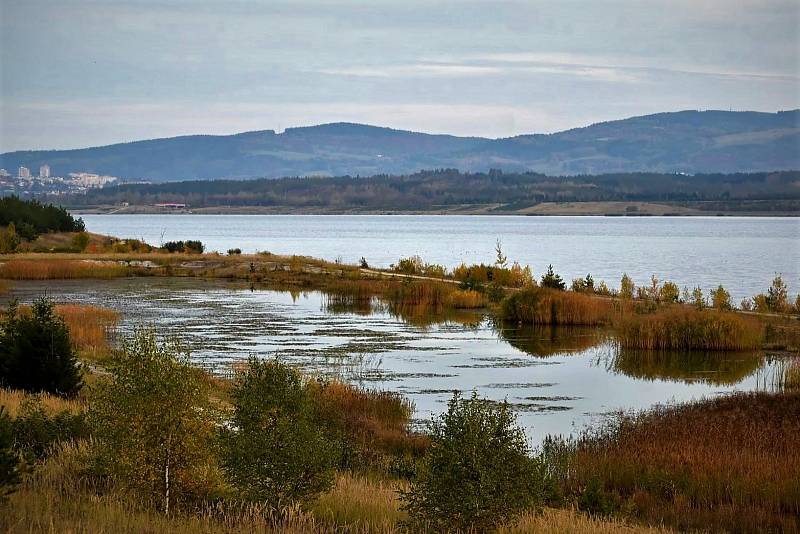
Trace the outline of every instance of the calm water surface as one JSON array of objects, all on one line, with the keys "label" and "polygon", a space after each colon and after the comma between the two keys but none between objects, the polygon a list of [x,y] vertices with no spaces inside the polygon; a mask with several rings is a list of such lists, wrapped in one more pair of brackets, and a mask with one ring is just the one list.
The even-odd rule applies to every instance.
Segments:
[{"label": "calm water surface", "polygon": [[224,252],[237,246],[246,252],[265,250],[281,254],[296,254],[355,263],[363,256],[373,266],[386,267],[401,257],[418,255],[427,261],[453,267],[462,262],[494,262],[494,244],[499,238],[509,259],[531,265],[536,275],[541,275],[549,263],[567,280],[589,273],[616,288],[624,271],[641,285],[652,275],[676,281],[680,287],[709,289],[723,283],[737,301],[766,290],[775,273],[782,273],[792,292],[800,291],[800,218],[661,217],[544,217],[494,216],[242,215],[83,215],[88,230],[123,237],[143,238],[152,245],[171,240],[200,239],[211,250]]},{"label": "calm water surface", "polygon": [[278,356],[308,371],[343,378],[366,387],[402,392],[416,403],[418,421],[444,410],[452,391],[476,392],[496,401],[509,400],[535,444],[548,434],[571,434],[619,410],[639,410],[661,403],[691,400],[737,390],[771,389],[783,363],[756,353],[730,355],[621,353],[602,330],[589,328],[508,329],[497,326],[481,314],[463,313],[438,322],[432,318],[410,322],[379,309],[371,312],[331,311],[320,292],[297,293],[257,290],[221,282],[140,278],[94,282],[78,281],[16,282],[12,292],[24,302],[46,292],[58,302],[85,302],[113,308],[123,312],[122,332],[129,332],[137,323],[157,324],[160,333],[181,335],[187,342],[197,363],[224,374],[232,362],[253,354],[265,358]]}]

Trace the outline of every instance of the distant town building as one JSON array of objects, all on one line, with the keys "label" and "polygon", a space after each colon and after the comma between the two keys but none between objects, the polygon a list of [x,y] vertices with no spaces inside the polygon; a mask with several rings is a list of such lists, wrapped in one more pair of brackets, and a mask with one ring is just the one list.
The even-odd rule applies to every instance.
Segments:
[{"label": "distant town building", "polygon": [[5,169],[0,169],[0,177],[5,178],[10,177],[10,173]]},{"label": "distant town building", "polygon": [[155,207],[174,209],[184,209],[188,206],[184,203],[158,203],[154,205],[157,206]]},{"label": "distant town building", "polygon": [[40,166],[39,171],[39,177],[42,178],[49,178],[50,176],[50,166],[46,164],[44,164]]},{"label": "distant town building", "polygon": [[21,166],[18,169],[18,177],[21,178],[26,178],[26,179],[30,178],[30,171],[27,167]]},{"label": "distant town building", "polygon": [[116,177],[104,175],[100,175],[91,173],[80,172],[78,173],[69,173],[69,182],[75,185],[87,188],[97,188],[102,187],[112,182],[117,181]]}]

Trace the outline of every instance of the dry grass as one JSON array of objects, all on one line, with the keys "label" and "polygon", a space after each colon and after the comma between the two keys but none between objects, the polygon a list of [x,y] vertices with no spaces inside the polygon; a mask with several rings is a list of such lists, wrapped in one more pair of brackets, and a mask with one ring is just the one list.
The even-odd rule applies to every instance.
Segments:
[{"label": "dry grass", "polygon": [[[6,503],[0,503],[0,531],[11,534],[34,533],[137,533],[214,534],[247,532],[258,533],[358,534],[403,532],[398,522],[404,518],[396,491],[403,483],[387,481],[377,481],[345,474],[340,475],[333,489],[319,498],[309,511],[289,510],[279,516],[254,505],[242,506],[211,505],[191,515],[180,513],[169,516],[138,506],[129,496],[116,490],[109,482],[93,477],[86,469],[91,459],[91,442],[65,443],[28,477],[18,491],[10,496]],[[618,521],[593,519],[568,510],[547,510],[526,515],[515,525],[500,529],[504,533],[542,532],[565,533],[663,533],[667,530],[628,526]]]},{"label": "dry grass", "polygon": [[53,415],[65,411],[75,414],[85,411],[87,407],[86,399],[81,397],[77,399],[65,399],[61,397],[51,395],[46,393],[32,394],[19,390],[15,390],[0,388],[0,404],[11,417],[16,417],[19,413],[23,405],[31,401],[36,401],[48,415]]},{"label": "dry grass", "polygon": [[0,265],[0,278],[16,280],[41,280],[89,278],[106,279],[129,276],[129,268],[124,265],[102,261],[61,259],[41,259],[33,260],[13,259]]},{"label": "dry grass", "polygon": [[715,350],[738,351],[759,348],[762,337],[762,328],[757,321],[732,312],[721,312],[713,310],[698,310],[681,306],[675,306],[644,315],[626,314],[618,322],[618,339],[621,346],[626,348],[656,350]]},{"label": "dry grass", "polygon": [[568,491],[580,493],[593,478],[599,481],[605,491],[622,499],[623,505],[641,520],[654,524],[662,523],[681,529],[708,529],[713,531],[752,532],[761,531],[796,532],[800,525],[800,393],[784,394],[751,393],[727,396],[692,404],[658,408],[642,415],[622,417],[616,427],[580,439],[573,459],[567,485]]},{"label": "dry grass", "polygon": [[595,325],[609,323],[613,316],[614,308],[610,300],[569,291],[560,291],[544,288],[532,287],[517,292],[504,299],[501,305],[501,318],[510,323],[533,325]]},{"label": "dry grass", "polygon": [[674,531],[665,527],[649,527],[629,524],[618,520],[595,518],[572,510],[547,508],[538,513],[532,512],[521,517],[516,524],[499,528],[497,534],[591,534],[666,534]]},{"label": "dry grass", "polygon": [[397,490],[406,486],[404,482],[374,481],[342,473],[337,480],[334,488],[321,496],[311,509],[312,513],[322,524],[348,531],[355,530],[369,532],[392,532],[397,530],[398,523],[406,518],[406,514],[400,509],[401,504]]},{"label": "dry grass", "polygon": [[82,356],[93,358],[103,357],[109,354],[111,349],[109,342],[114,338],[121,314],[113,310],[90,305],[72,304],[56,305],[54,312],[64,318],[65,322],[69,329],[71,342],[81,351]]},{"label": "dry grass", "polygon": [[11,287],[10,283],[4,280],[0,279],[0,294],[8,293]]},{"label": "dry grass", "polygon": [[784,391],[791,392],[800,392],[800,359],[792,359],[783,370],[781,378],[781,386]]}]

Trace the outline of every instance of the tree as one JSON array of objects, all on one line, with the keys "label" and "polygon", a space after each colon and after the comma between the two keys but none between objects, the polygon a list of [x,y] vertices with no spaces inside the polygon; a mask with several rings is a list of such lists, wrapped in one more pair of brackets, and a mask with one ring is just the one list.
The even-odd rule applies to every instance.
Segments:
[{"label": "tree", "polygon": [[673,303],[678,301],[680,294],[680,290],[676,283],[669,281],[665,281],[658,291],[658,300],[662,302]]},{"label": "tree", "polygon": [[12,222],[10,222],[4,231],[0,232],[0,254],[4,254],[13,253],[21,243],[16,231],[16,225]]},{"label": "tree", "polygon": [[5,319],[0,325],[0,383],[6,387],[34,392],[44,391],[56,395],[71,397],[77,395],[83,385],[76,354],[70,342],[69,331],[63,319],[55,314],[53,302],[45,298],[40,298],[34,302],[30,313],[20,314],[15,301],[10,304]]},{"label": "tree", "polygon": [[703,294],[702,289],[698,286],[693,289],[691,296],[691,303],[699,310],[703,310],[706,306],[706,300]]},{"label": "tree", "polygon": [[500,239],[497,239],[495,248],[496,254],[496,258],[495,265],[499,268],[504,270],[507,266],[507,259],[506,255],[502,252],[502,243]]},{"label": "tree", "polygon": [[622,277],[620,287],[619,296],[624,299],[632,299],[634,295],[635,286],[633,280],[625,272]]},{"label": "tree", "polygon": [[294,503],[306,503],[332,486],[337,449],[325,437],[321,428],[314,419],[314,407],[308,391],[299,372],[277,361],[260,361],[252,357],[247,368],[238,380],[233,392],[234,412],[230,429],[223,434],[223,464],[228,477],[244,499],[264,503],[276,509]]},{"label": "tree", "polygon": [[547,272],[542,276],[541,282],[541,286],[544,287],[560,290],[566,290],[566,286],[560,275],[554,273],[553,266],[549,265]]},{"label": "tree", "polygon": [[713,290],[711,294],[712,305],[715,309],[722,310],[732,310],[731,296],[729,292],[725,290],[723,286],[719,285],[717,289]]},{"label": "tree", "polygon": [[158,343],[154,330],[137,329],[132,337],[123,341],[122,348],[111,362],[111,378],[98,386],[90,412],[90,421],[99,446],[100,466],[124,485],[137,493],[146,501],[160,502],[162,510],[168,515],[176,503],[204,498],[215,491],[213,443],[215,438],[216,414],[209,400],[208,383],[191,364],[189,357],[177,341]]},{"label": "tree", "polygon": [[789,308],[788,291],[786,284],[784,283],[780,274],[776,274],[769,289],[766,297],[767,299],[767,305],[770,311],[782,313],[787,312]]},{"label": "tree", "polygon": [[539,462],[531,457],[524,433],[516,424],[516,419],[507,403],[497,404],[481,399],[473,392],[471,399],[462,399],[457,392],[449,402],[447,412],[432,421],[430,427],[431,443],[408,490],[403,492],[404,509],[408,511],[411,523],[416,527],[438,531],[487,531],[498,524],[508,520],[541,501],[544,491],[544,472]]}]

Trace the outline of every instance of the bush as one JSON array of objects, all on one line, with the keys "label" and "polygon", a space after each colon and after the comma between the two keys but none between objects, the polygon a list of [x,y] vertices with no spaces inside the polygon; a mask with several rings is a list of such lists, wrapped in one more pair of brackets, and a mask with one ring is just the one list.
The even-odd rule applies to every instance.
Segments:
[{"label": "bush", "polygon": [[229,256],[236,255],[241,255],[242,252],[240,248],[232,248],[227,251],[227,253]]},{"label": "bush", "polygon": [[186,240],[188,241],[173,241],[167,242],[162,245],[163,249],[170,253],[204,253],[204,246],[201,241]]},{"label": "bush", "polygon": [[12,221],[4,230],[0,231],[0,254],[5,254],[12,253],[16,250],[20,243],[19,235],[18,237],[15,224]]},{"label": "bush", "polygon": [[215,412],[209,398],[209,384],[191,364],[188,356],[177,342],[158,344],[154,331],[139,329],[131,339],[126,339],[111,365],[111,379],[99,383],[90,412],[90,422],[98,444],[99,467],[140,496],[143,501],[163,503],[161,507],[167,514],[175,503],[189,503],[211,497],[218,488],[213,450],[216,422]]},{"label": "bush", "polygon": [[496,404],[478,398],[475,392],[470,399],[463,399],[456,393],[449,403],[447,412],[432,421],[430,429],[431,443],[408,490],[401,493],[410,521],[414,527],[436,531],[485,531],[516,516],[542,500],[545,476],[539,462],[529,456],[529,450],[524,433],[516,424],[515,417],[507,403]]},{"label": "bush", "polygon": [[729,292],[725,290],[723,286],[719,285],[717,289],[713,290],[711,294],[712,306],[716,309],[724,311],[732,309],[731,296]]},{"label": "bush", "polygon": [[49,416],[38,399],[28,399],[23,403],[17,416],[11,421],[15,442],[15,447],[32,461],[44,458],[53,444],[65,441],[87,438],[89,434],[88,425],[83,413],[73,414],[68,409]]},{"label": "bush", "polygon": [[223,466],[230,479],[243,499],[264,503],[276,509],[295,503],[306,503],[333,486],[336,451],[314,420],[314,407],[299,372],[277,361],[261,361],[250,357],[248,367],[239,378],[232,394],[234,410],[230,429],[223,434]]},{"label": "bush", "polygon": [[520,324],[540,325],[549,324],[576,325],[594,325],[610,321],[612,311],[612,306],[610,302],[604,299],[595,298],[579,293],[532,287],[518,291],[510,295],[502,301],[500,314],[503,320]]},{"label": "bush", "polygon": [[41,298],[33,304],[31,314],[18,315],[16,301],[10,305],[5,319],[0,326],[0,384],[10,388],[34,392],[43,391],[54,394],[69,397],[75,396],[83,385],[75,351],[70,341],[69,331],[63,319],[54,313],[54,304],[45,298]]},{"label": "bush", "polygon": [[71,244],[72,248],[76,249],[77,251],[82,252],[86,249],[88,245],[90,240],[89,235],[85,232],[79,232],[72,237]]},{"label": "bush", "polygon": [[625,272],[622,277],[620,287],[619,294],[620,298],[629,300],[633,298],[635,289],[635,285],[632,279]]}]

